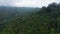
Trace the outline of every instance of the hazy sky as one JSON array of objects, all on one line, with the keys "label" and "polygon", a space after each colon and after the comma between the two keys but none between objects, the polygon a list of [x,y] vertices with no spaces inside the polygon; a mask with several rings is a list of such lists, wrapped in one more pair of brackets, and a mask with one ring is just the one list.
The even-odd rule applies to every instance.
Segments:
[{"label": "hazy sky", "polygon": [[55,2],[59,3],[60,1],[60,0],[0,0],[0,5],[8,6],[12,6],[21,7],[39,7],[46,6],[51,3],[54,2]]}]

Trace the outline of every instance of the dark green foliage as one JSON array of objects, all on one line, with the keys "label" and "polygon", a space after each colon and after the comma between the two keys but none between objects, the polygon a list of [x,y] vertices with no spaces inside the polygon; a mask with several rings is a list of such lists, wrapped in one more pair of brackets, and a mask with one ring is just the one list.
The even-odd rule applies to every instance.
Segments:
[{"label": "dark green foliage", "polygon": [[[16,17],[16,15],[15,16],[14,15],[13,16],[12,15],[10,19],[7,19],[7,21],[4,21],[4,18],[0,18],[3,23],[3,24],[0,25],[4,25],[4,27],[2,27],[3,29],[1,29],[0,34],[59,34],[60,33],[60,16],[59,15],[60,15],[60,5],[59,4],[53,3],[52,4],[48,5],[48,7],[42,7],[38,12],[31,12],[31,13],[24,14],[21,16],[19,15],[19,12],[17,14],[18,17]],[[15,14],[15,13],[14,13]],[[4,21],[4,22],[3,21]]]}]

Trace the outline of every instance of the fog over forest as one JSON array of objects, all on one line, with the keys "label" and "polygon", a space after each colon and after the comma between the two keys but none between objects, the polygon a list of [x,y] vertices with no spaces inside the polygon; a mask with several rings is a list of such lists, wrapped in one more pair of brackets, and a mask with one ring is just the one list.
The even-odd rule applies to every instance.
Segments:
[{"label": "fog over forest", "polygon": [[0,0],[0,34],[60,34],[60,2],[59,4],[60,0]]},{"label": "fog over forest", "polygon": [[0,6],[11,6],[15,7],[13,6],[18,7],[37,7],[48,6],[48,4],[53,3],[53,2],[60,3],[60,0],[0,0]]}]

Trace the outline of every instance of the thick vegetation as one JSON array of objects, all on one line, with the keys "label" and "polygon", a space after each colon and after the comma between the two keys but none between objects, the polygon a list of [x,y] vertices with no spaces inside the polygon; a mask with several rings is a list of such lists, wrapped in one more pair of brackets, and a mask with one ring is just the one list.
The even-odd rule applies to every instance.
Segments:
[{"label": "thick vegetation", "polygon": [[[42,7],[42,8],[41,7],[40,10],[32,13],[28,13],[28,15],[26,14],[26,15],[24,14],[24,15],[22,15],[21,16],[18,14],[17,18],[16,16],[14,16],[9,19],[6,20],[0,18],[1,19],[1,21],[5,22],[3,24],[0,25],[1,27],[0,27],[0,34],[60,34],[60,4],[53,3],[48,5],[48,7]],[[4,21],[3,20],[4,20]],[[4,27],[3,27],[4,26]]]}]

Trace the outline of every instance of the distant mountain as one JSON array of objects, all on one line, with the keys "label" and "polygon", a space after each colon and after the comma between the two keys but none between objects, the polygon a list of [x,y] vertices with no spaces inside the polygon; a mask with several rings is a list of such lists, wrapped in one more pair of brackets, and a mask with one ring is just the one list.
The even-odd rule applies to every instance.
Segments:
[{"label": "distant mountain", "polygon": [[4,19],[2,20],[7,19],[9,19],[14,17],[18,17],[24,15],[30,14],[36,12],[40,10],[40,8],[36,8],[28,7],[14,7],[4,6],[0,6],[0,20]]},{"label": "distant mountain", "polygon": [[41,8],[37,8],[27,7],[10,7],[4,6],[0,6],[0,11],[4,11],[2,10],[7,11],[9,11],[13,12],[11,11],[17,12],[15,11],[19,12],[22,11],[20,12],[31,11],[29,12],[33,11],[36,11],[40,9]]},{"label": "distant mountain", "polygon": [[34,13],[35,12],[40,10],[40,8],[36,8],[28,7],[14,7],[4,6],[0,6],[0,16],[3,15],[4,15],[4,17],[8,15],[9,16],[14,16],[18,15],[27,14],[28,12],[28,14],[32,12]]}]

